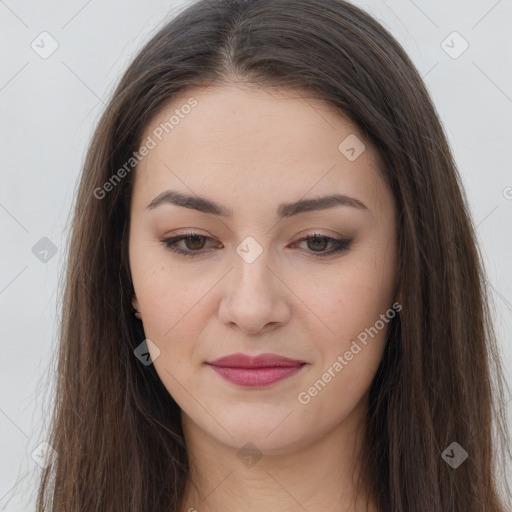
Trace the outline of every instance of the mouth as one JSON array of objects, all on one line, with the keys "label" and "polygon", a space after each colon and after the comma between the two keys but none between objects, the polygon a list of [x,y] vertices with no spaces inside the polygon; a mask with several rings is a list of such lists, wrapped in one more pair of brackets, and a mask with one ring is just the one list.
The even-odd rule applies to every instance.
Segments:
[{"label": "mouth", "polygon": [[214,371],[226,380],[237,385],[249,387],[261,387],[268,386],[288,378],[298,373],[307,363],[301,360],[293,359],[288,358],[274,354],[264,354],[254,357],[243,354],[231,354],[233,355],[223,357],[212,362],[207,363]]}]

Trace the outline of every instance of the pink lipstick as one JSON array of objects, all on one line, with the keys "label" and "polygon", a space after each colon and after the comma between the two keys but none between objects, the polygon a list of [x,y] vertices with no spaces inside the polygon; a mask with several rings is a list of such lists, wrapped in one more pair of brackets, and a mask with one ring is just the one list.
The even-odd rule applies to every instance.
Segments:
[{"label": "pink lipstick", "polygon": [[287,358],[276,354],[264,354],[254,357],[240,353],[229,355],[207,363],[210,367],[225,379],[230,382],[238,385],[250,387],[257,387],[268,386],[274,383],[290,377],[300,371],[306,363],[305,361]]}]

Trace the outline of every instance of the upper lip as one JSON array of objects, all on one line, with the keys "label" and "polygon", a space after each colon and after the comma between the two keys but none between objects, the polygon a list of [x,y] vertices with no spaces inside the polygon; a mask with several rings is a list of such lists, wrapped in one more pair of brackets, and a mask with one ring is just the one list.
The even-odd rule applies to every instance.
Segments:
[{"label": "upper lip", "polygon": [[210,365],[226,367],[239,368],[290,367],[305,364],[305,361],[289,358],[275,354],[267,353],[261,354],[257,356],[251,356],[241,353],[237,353],[225,356],[208,363]]}]

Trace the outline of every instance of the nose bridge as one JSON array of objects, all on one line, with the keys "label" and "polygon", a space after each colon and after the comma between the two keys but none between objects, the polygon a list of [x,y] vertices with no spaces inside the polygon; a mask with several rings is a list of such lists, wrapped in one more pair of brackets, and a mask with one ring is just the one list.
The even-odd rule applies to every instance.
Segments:
[{"label": "nose bridge", "polygon": [[270,249],[264,246],[251,236],[247,236],[237,247],[236,252],[237,257],[234,261],[234,267],[233,278],[236,282],[235,285],[236,289],[242,292],[257,293],[268,293],[272,287],[273,273],[270,269]]},{"label": "nose bridge", "polygon": [[224,290],[224,295],[220,308],[220,318],[225,323],[235,324],[245,332],[257,333],[269,325],[277,325],[287,321],[290,311],[282,294],[283,290],[272,268],[270,249],[264,247],[251,237],[247,237],[237,246],[232,270],[228,275],[228,284]]}]

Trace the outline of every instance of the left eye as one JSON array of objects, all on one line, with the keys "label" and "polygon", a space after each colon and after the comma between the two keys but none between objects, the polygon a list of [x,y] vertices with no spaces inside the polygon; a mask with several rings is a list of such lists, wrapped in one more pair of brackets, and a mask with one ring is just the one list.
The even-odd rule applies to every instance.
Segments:
[{"label": "left eye", "polygon": [[[210,251],[204,248],[204,240],[212,240],[212,238],[195,233],[187,233],[171,238],[161,240],[168,249],[176,253],[191,257],[197,256]],[[301,238],[298,242],[307,242],[317,248],[310,251],[312,256],[326,256],[347,250],[351,244],[352,240],[334,238],[319,234],[313,233]],[[185,242],[186,250],[177,247],[177,243]],[[325,251],[325,248],[331,243],[333,247],[330,251]]]}]

